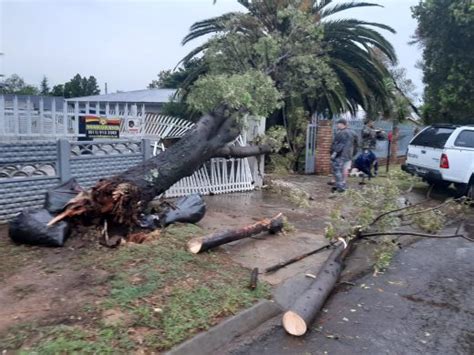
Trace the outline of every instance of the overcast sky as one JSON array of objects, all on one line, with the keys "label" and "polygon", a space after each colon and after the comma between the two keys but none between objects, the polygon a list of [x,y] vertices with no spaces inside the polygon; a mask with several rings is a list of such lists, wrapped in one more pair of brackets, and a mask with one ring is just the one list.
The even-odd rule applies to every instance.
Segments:
[{"label": "overcast sky", "polygon": [[[106,81],[109,91],[143,89],[155,77],[160,70],[172,68],[196,44],[190,43],[184,47],[179,44],[193,22],[228,12],[242,9],[235,0],[218,0],[215,6],[211,0],[0,0],[0,52],[5,53],[0,59],[0,72],[7,76],[15,73],[23,77],[28,83],[38,85],[45,74],[52,85],[65,82],[78,73],[82,75],[93,75],[98,79],[102,92]],[[401,66],[406,67],[410,77],[421,91],[421,72],[414,66],[420,58],[420,49],[407,44],[414,32],[417,23],[411,17],[410,7],[416,4],[419,0],[380,0],[375,2],[383,4],[385,8],[370,8],[347,11],[343,15],[387,24],[398,30],[396,35],[386,34],[397,50]]]}]

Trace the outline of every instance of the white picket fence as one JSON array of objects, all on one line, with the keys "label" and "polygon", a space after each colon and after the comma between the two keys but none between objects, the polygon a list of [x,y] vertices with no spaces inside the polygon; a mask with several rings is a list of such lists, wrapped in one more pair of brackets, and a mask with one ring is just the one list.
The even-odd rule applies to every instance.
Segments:
[{"label": "white picket fence", "polygon": [[141,132],[145,138],[151,138],[155,137],[163,139],[164,138],[179,138],[194,125],[192,122],[181,119],[174,117],[150,113],[146,113],[145,116],[143,128]]},{"label": "white picket fence", "polygon": [[[181,179],[165,192],[165,197],[178,197],[196,193],[204,195],[229,193],[236,192],[250,191],[255,189],[255,185],[248,158],[238,159],[213,158],[196,171],[191,176]],[[193,125],[187,121],[177,118],[151,114],[147,116],[147,122],[152,122],[148,125],[155,128],[154,133],[159,132],[160,139],[154,142],[153,155],[159,154],[166,149],[161,143],[161,140],[169,138],[181,138]],[[233,144],[241,146],[246,146],[245,135],[240,135]]]}]

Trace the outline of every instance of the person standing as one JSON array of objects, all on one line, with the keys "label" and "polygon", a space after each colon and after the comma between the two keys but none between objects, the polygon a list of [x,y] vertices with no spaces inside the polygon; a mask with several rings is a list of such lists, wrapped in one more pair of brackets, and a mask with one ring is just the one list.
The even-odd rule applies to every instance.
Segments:
[{"label": "person standing", "polygon": [[377,140],[381,140],[385,138],[384,131],[375,129],[373,120],[367,119],[364,127],[361,134],[362,138],[362,143],[363,153],[366,157],[368,161],[371,161],[370,169],[370,173],[369,177],[372,177],[372,166],[374,170],[374,176],[377,176],[378,172],[378,161],[373,151],[376,149]]},{"label": "person standing", "polygon": [[337,130],[331,149],[331,156],[333,175],[335,181],[335,185],[332,189],[333,192],[343,192],[347,189],[346,182],[346,171],[349,166],[350,169],[350,163],[352,160],[354,150],[355,134],[347,127],[347,120],[343,119],[339,119],[337,122]]}]

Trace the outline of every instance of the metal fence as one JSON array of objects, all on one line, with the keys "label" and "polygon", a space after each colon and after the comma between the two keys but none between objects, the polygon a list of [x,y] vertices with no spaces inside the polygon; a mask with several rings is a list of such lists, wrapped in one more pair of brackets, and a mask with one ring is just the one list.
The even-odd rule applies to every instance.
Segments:
[{"label": "metal fence", "polygon": [[7,142],[61,138],[76,139],[86,134],[80,132],[80,121],[87,116],[96,116],[106,118],[119,118],[121,122],[121,137],[130,138],[142,138],[138,134],[127,132],[126,125],[130,119],[138,123],[143,121],[145,114],[145,104],[136,104],[105,102],[95,102],[67,101],[62,98],[52,97],[17,95],[1,94],[0,99],[0,142]]},{"label": "metal fence", "polygon": [[151,144],[149,140],[145,139],[139,141],[123,140],[110,140],[86,142],[70,142],[62,139],[55,142],[21,142],[0,144],[0,224],[7,221],[26,208],[39,208],[44,204],[45,194],[47,190],[73,177],[85,188],[91,187],[98,179],[115,175],[142,161],[151,157]]},{"label": "metal fence", "polygon": [[[407,124],[399,124],[398,127],[399,131],[398,140],[398,156],[405,156],[408,148],[408,145],[412,138],[414,137],[417,127]],[[374,152],[378,158],[384,158],[388,156],[388,152],[389,146],[388,140],[377,141],[377,146]],[[387,134],[393,130],[393,123],[390,121],[376,121],[374,124],[375,128],[383,130]],[[349,120],[348,123],[349,128],[353,129],[357,133],[360,139],[361,135],[361,132],[364,126],[364,122],[361,120]],[[336,124],[337,120],[334,120],[333,125],[334,132],[336,130]]]}]

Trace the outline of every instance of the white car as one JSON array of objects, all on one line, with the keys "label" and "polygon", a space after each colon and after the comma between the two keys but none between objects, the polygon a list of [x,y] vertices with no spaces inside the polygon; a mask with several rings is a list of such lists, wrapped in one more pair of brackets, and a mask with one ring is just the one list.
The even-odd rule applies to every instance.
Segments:
[{"label": "white car", "polygon": [[453,183],[460,195],[465,195],[474,200],[474,125],[462,126],[443,124],[439,124],[427,127],[414,137],[410,143],[408,148],[406,164],[402,165],[403,170],[412,174],[420,176],[428,183],[446,187]]}]

